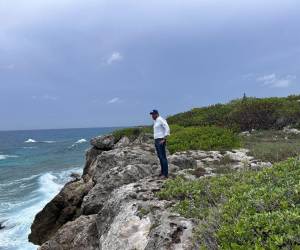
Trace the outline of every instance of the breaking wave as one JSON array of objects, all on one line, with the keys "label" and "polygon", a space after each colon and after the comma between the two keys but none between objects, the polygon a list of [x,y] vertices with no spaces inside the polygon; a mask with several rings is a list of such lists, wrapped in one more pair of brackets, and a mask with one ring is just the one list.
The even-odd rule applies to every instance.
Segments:
[{"label": "breaking wave", "polygon": [[88,142],[87,141],[87,140],[83,138],[78,140],[68,148],[72,148],[80,144]]},{"label": "breaking wave", "polygon": [[55,143],[56,141],[47,140],[45,141],[37,141],[33,139],[30,138],[25,141],[23,142],[26,143]]},{"label": "breaking wave", "polygon": [[19,156],[15,155],[0,155],[0,160],[4,160],[8,158],[16,158]]},{"label": "breaking wave", "polygon": [[8,202],[7,204],[3,204],[7,208],[6,215],[2,219],[1,224],[5,228],[1,230],[0,237],[0,249],[4,249],[25,250],[32,250],[38,247],[28,242],[27,238],[30,231],[30,227],[35,215],[59,192],[65,182],[66,183],[70,178],[70,173],[79,170],[77,169],[70,170],[55,174],[50,172],[40,175],[35,175],[18,180],[15,182],[9,184],[19,184],[23,181],[31,180],[37,183],[37,189],[31,193],[30,198],[24,201],[18,203]]},{"label": "breaking wave", "polygon": [[37,142],[33,139],[30,138],[25,141],[23,142],[26,143],[35,143]]}]

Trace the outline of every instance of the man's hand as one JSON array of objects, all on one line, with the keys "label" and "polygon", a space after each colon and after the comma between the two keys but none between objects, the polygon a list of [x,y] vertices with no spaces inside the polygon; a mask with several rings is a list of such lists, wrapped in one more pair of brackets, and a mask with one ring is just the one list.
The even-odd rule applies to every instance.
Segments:
[{"label": "man's hand", "polygon": [[163,139],[161,139],[159,143],[162,144],[164,144],[166,140],[165,138]]}]

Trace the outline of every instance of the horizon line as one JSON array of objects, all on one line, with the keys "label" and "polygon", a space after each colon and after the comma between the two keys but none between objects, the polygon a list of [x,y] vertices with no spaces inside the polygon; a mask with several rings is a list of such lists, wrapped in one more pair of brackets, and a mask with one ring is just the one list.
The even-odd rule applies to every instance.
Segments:
[{"label": "horizon line", "polygon": [[88,129],[109,128],[121,128],[132,127],[130,126],[106,126],[102,127],[78,127],[62,128],[48,128],[28,129],[0,129],[0,132],[10,132],[25,131],[29,131],[46,130],[62,130],[79,129]]}]

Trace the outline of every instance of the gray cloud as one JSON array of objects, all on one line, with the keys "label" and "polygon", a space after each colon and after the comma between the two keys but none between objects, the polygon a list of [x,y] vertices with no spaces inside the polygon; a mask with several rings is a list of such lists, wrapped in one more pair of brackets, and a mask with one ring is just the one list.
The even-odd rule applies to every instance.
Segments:
[{"label": "gray cloud", "polygon": [[[244,92],[254,96],[286,95],[300,92],[299,88],[292,76],[296,76],[299,72],[300,59],[298,51],[300,42],[299,28],[300,18],[300,6],[298,0],[275,1],[271,0],[247,0],[209,1],[159,0],[147,1],[125,0],[42,0],[0,0],[0,107],[8,107],[0,110],[0,129],[9,129],[135,125],[149,122],[147,112],[156,106],[164,116],[198,106],[224,101],[241,96]],[[255,73],[248,76],[240,77],[240,72],[273,72],[277,74],[271,79],[266,79],[256,82],[260,76]],[[266,86],[277,86],[270,88],[257,88],[257,83]],[[103,114],[107,119],[100,118],[99,113]],[[266,80],[274,82],[265,85]],[[35,101],[31,97],[36,96]]]}]

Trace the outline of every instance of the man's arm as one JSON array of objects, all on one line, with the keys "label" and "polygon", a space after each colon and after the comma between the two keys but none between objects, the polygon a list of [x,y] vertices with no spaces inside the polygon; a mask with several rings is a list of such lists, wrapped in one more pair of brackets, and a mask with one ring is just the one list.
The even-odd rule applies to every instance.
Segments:
[{"label": "man's arm", "polygon": [[161,124],[164,129],[164,140],[166,140],[167,136],[171,135],[170,134],[170,128],[166,120],[162,119],[161,120]]}]

